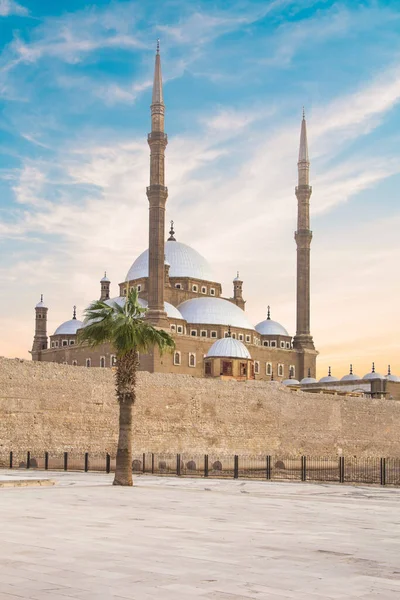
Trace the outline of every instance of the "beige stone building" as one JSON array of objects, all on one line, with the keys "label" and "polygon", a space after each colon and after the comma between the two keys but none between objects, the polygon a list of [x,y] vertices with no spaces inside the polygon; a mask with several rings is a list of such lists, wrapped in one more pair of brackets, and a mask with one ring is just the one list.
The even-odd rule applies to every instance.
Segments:
[{"label": "beige stone building", "polygon": [[[149,204],[149,246],[132,264],[125,279],[120,283],[118,296],[111,298],[111,283],[105,274],[100,283],[100,298],[106,302],[124,303],[127,291],[135,286],[138,290],[141,304],[148,309],[146,316],[153,325],[169,330],[176,340],[176,352],[161,356],[156,352],[140,356],[140,369],[152,372],[189,374],[198,377],[216,377],[242,379],[279,380],[301,380],[307,377],[315,378],[317,354],[310,331],[310,249],[312,234],[310,229],[309,206],[312,188],[309,183],[309,162],[306,125],[304,113],[301,126],[298,172],[298,184],[295,189],[297,200],[298,222],[295,238],[297,249],[297,296],[296,301],[297,323],[296,333],[293,338],[283,325],[271,319],[270,308],[266,309],[266,320],[254,325],[246,314],[243,293],[243,282],[238,273],[233,280],[232,296],[224,297],[221,284],[214,278],[208,261],[192,247],[177,239],[172,222],[167,239],[165,233],[165,208],[169,192],[165,184],[165,151],[168,141],[164,128],[165,109],[163,95],[160,53],[157,47],[151,109],[151,132],[148,136],[150,151],[150,184],[146,191]],[[76,318],[75,306],[71,319],[61,324],[49,338],[47,330],[47,308],[42,298],[35,308],[35,334],[31,353],[33,361],[43,361],[90,367],[112,367],[115,362],[114,350],[108,344],[94,350],[77,343],[77,331],[85,325]],[[229,338],[230,343],[219,342]]]}]

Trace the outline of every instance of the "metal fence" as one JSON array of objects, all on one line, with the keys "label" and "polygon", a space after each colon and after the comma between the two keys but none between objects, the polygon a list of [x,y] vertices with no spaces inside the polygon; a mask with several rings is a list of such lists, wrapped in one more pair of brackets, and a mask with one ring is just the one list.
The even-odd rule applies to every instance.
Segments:
[{"label": "metal fence", "polygon": [[[243,455],[193,454],[189,453],[175,454],[133,453],[132,473],[197,477],[247,479],[279,481],[304,481],[350,483],[363,483],[400,486],[400,458],[352,457],[317,457],[303,456],[297,457],[274,455]],[[65,452],[47,452],[43,453],[10,451],[12,452],[0,452],[0,468],[104,472],[109,473],[115,470],[115,456],[107,453],[100,454]]]}]

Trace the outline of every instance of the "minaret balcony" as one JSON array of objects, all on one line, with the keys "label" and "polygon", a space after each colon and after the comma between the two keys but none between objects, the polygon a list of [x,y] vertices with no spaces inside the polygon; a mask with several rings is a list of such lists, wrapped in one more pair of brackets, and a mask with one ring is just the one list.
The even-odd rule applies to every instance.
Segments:
[{"label": "minaret balcony", "polygon": [[312,186],[305,184],[304,185],[300,185],[295,187],[295,191],[296,195],[298,192],[312,192]]},{"label": "minaret balcony", "polygon": [[146,191],[147,195],[154,193],[162,193],[167,194],[168,192],[168,188],[165,186],[164,186],[157,184],[153,184],[147,187],[146,186]]},{"label": "minaret balcony", "polygon": [[163,141],[166,145],[168,142],[168,138],[167,134],[163,132],[159,132],[155,131],[148,134],[148,142]]}]

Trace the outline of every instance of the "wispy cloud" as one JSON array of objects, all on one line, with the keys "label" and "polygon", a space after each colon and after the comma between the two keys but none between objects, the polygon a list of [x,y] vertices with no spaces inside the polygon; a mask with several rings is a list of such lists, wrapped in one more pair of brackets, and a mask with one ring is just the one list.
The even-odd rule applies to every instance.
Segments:
[{"label": "wispy cloud", "polygon": [[17,2],[13,0],[0,0],[0,16],[19,15],[24,16],[29,14],[29,10]]}]

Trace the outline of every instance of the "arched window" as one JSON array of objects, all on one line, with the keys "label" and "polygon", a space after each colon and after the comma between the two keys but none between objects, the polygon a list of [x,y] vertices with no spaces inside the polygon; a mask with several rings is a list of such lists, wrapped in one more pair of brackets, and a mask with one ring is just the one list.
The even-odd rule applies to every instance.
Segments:
[{"label": "arched window", "polygon": [[104,356],[101,356],[100,359],[100,367],[105,368],[106,364],[106,360]]},{"label": "arched window", "polygon": [[196,355],[193,353],[189,353],[189,366],[191,367],[195,367],[196,365]]},{"label": "arched window", "polygon": [[91,360],[92,359],[88,358],[86,360],[86,367],[91,367]]},{"label": "arched window", "polygon": [[181,353],[179,351],[175,351],[174,354],[174,364],[175,366],[179,366],[181,363]]}]

